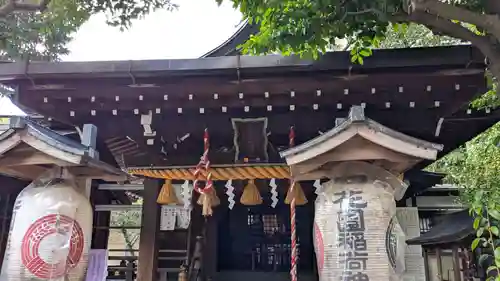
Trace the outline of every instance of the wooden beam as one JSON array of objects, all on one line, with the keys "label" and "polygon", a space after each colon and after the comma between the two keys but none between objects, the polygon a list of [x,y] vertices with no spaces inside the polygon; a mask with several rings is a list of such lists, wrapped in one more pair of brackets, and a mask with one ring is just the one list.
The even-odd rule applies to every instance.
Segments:
[{"label": "wooden beam", "polygon": [[35,151],[33,147],[31,152],[21,152],[15,151],[7,152],[4,156],[0,157],[0,166],[13,166],[32,165],[55,164],[59,166],[71,166],[75,164],[64,161],[51,156],[39,151]]},{"label": "wooden beam", "polygon": [[7,139],[0,142],[0,154],[4,154],[15,147],[22,142],[22,136],[14,132],[13,133],[14,134],[13,136],[9,136]]},{"label": "wooden beam", "polygon": [[138,276],[137,280],[146,281],[157,281],[156,277],[158,265],[158,256],[157,237],[159,232],[160,212],[160,207],[156,202],[161,186],[161,181],[157,179],[151,179],[147,178],[144,182],[143,200],[142,219],[142,223],[140,233],[140,240],[139,245],[140,249],[138,261]]},{"label": "wooden beam", "polygon": [[[152,127],[157,133],[157,137],[162,136],[167,141],[181,137],[187,133],[191,134],[190,139],[197,136],[201,139],[205,128],[209,128],[211,139],[223,137],[232,142],[233,132],[231,118],[254,118],[268,116],[268,128],[271,134],[271,139],[276,135],[288,136],[289,127],[294,125],[298,139],[317,136],[320,131],[325,132],[334,126],[335,118],[347,116],[350,104],[343,104],[343,108],[329,107],[324,106],[315,111],[312,107],[308,108],[297,107],[293,112],[288,108],[274,109],[270,112],[265,109],[252,109],[248,112],[244,112],[243,108],[225,113],[220,110],[210,111],[200,114],[198,110],[185,110],[180,114],[173,112],[163,112],[154,116]],[[434,137],[435,127],[441,115],[440,108],[426,109],[395,108],[380,110],[374,108],[366,107],[366,116],[394,130],[405,132],[422,132],[423,128],[428,128],[428,135]],[[115,116],[110,112],[94,116],[89,113],[75,116],[73,120],[68,116],[65,120],[72,120],[76,123],[92,123],[96,125],[101,133],[101,137],[107,138],[119,135],[128,136],[137,141],[144,137],[139,115],[134,115],[132,111],[125,114]],[[422,138],[418,134],[412,136]]]},{"label": "wooden beam", "polygon": [[31,166],[27,166],[5,167],[0,167],[0,174],[2,174],[13,177],[25,180],[33,180],[37,178],[43,173],[49,170],[40,166],[33,165]]},{"label": "wooden beam", "polygon": [[[106,171],[103,171],[98,168],[89,167],[81,166],[75,166],[66,168],[77,178],[92,179],[100,179],[108,181],[126,181],[126,174],[112,174]],[[88,184],[82,184],[82,186],[85,185],[86,194],[89,195],[90,188]]]},{"label": "wooden beam", "polygon": [[[409,103],[413,102],[421,108],[433,108],[435,101],[439,101],[442,106],[456,94],[456,90],[452,89],[433,95],[426,92],[424,87],[420,89],[410,90],[404,96],[398,97],[397,88],[389,92],[383,92],[376,95],[370,93],[370,88],[357,92],[349,89],[349,95],[341,95],[335,94],[345,89],[340,89],[330,92],[326,91],[320,96],[315,95],[314,90],[303,93],[294,93],[292,98],[289,91],[282,91],[278,94],[264,96],[265,91],[254,94],[244,94],[244,98],[239,98],[238,91],[226,96],[218,95],[216,100],[211,96],[200,97],[188,95],[176,98],[170,97],[166,100],[158,95],[144,98],[140,100],[135,97],[128,98],[124,97],[118,102],[112,97],[101,98],[98,102],[93,102],[87,98],[79,99],[69,103],[63,98],[59,99],[53,98],[50,103],[44,103],[42,98],[32,100],[29,102],[35,104],[40,108],[50,110],[56,108],[63,111],[68,117],[71,110],[77,115],[90,114],[92,110],[96,111],[96,116],[103,112],[115,110],[120,112],[137,110],[144,112],[158,108],[165,110],[172,110],[177,111],[178,108],[189,109],[215,109],[220,111],[222,106],[232,109],[242,109],[245,105],[254,108],[266,108],[268,104],[277,108],[292,105],[299,107],[311,107],[315,104],[322,106],[337,105],[337,103],[352,104],[366,103],[373,107],[386,108],[386,102],[390,103],[392,108],[403,107],[409,108]],[[476,92],[469,91],[469,98]]]}]

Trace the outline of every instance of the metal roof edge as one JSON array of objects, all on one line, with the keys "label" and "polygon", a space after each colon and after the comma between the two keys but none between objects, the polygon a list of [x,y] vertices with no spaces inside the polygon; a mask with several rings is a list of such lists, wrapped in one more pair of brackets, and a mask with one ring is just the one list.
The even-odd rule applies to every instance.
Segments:
[{"label": "metal roof edge", "polygon": [[258,26],[249,24],[247,19],[237,31],[224,42],[220,45],[211,50],[200,57],[201,58],[234,55],[238,53],[238,46],[244,43],[252,35],[257,33],[259,29]]},{"label": "metal roof edge", "polygon": [[376,50],[372,56],[362,65],[353,65],[350,60],[349,52],[335,52],[327,53],[317,60],[303,59],[297,56],[268,55],[264,56],[238,56],[212,57],[192,59],[152,60],[124,61],[57,62],[16,62],[9,64],[0,64],[0,81],[39,78],[63,77],[93,78],[116,77],[141,77],[187,75],[197,75],[202,76],[219,75],[228,71],[257,71],[262,74],[266,72],[285,71],[339,71],[343,73],[349,73],[377,71],[384,69],[392,69],[428,67],[443,69],[484,69],[484,57],[472,46],[462,45],[460,46],[402,49],[394,49]]}]

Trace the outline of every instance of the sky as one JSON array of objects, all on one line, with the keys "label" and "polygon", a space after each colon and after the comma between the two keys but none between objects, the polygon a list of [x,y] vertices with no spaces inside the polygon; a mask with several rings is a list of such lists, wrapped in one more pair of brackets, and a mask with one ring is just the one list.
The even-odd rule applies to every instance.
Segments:
[{"label": "sky", "polygon": [[[170,12],[162,10],[155,12],[140,20],[136,20],[130,29],[122,32],[118,28],[105,25],[105,15],[95,15],[74,34],[73,39],[68,46],[71,53],[61,58],[65,61],[91,61],[124,60],[166,59],[189,58],[197,58],[220,45],[235,33],[241,23],[241,15],[239,11],[234,10],[229,3],[218,6],[215,0],[172,0],[179,5],[178,9]],[[0,116],[19,115],[25,114],[6,97],[0,97]]]},{"label": "sky", "polygon": [[224,42],[237,30],[242,17],[239,11],[234,10],[228,1],[219,7],[214,0],[172,0],[180,7],[172,12],[161,10],[153,13],[140,20],[136,20],[130,29],[122,32],[116,27],[106,26],[104,15],[95,15],[74,35],[74,39],[69,45],[70,54],[62,58],[66,61],[124,60],[188,58],[195,58],[200,56]]}]

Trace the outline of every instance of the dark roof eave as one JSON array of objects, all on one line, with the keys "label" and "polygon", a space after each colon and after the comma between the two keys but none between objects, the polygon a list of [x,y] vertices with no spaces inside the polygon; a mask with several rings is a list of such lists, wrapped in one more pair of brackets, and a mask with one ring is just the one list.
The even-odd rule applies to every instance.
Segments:
[{"label": "dark roof eave", "polygon": [[201,56],[201,58],[226,56],[235,55],[239,54],[238,46],[244,43],[248,39],[249,39],[251,35],[255,34],[259,31],[259,27],[256,25],[251,25],[246,21],[234,34],[223,43],[205,54]]},{"label": "dark roof eave", "polygon": [[420,245],[424,246],[441,245],[448,244],[459,243],[471,236],[473,233],[470,231],[462,231],[464,232],[459,232],[452,235],[443,236],[438,238],[432,239],[423,239],[419,237],[414,238],[406,241],[407,245]]},{"label": "dark roof eave", "polygon": [[132,76],[137,77],[174,76],[190,75],[207,76],[232,74],[237,70],[242,73],[255,71],[262,74],[266,73],[298,71],[328,71],[332,73],[336,71],[345,75],[360,73],[366,73],[388,69],[397,70],[403,68],[463,69],[475,69],[481,72],[484,68],[484,57],[473,46],[461,45],[462,46],[405,49],[378,50],[362,65],[351,65],[349,52],[334,52],[325,54],[318,60],[312,60],[302,59],[296,56],[285,57],[280,55],[211,57],[195,59],[154,60],[130,61],[59,62],[16,62],[8,64],[0,64],[0,81],[41,78],[123,78]]},{"label": "dark roof eave", "polygon": [[407,189],[404,196],[402,200],[419,195],[423,193],[431,188],[435,185],[441,183],[442,179],[447,175],[443,174],[419,170],[415,170],[404,174],[404,179],[409,181],[410,185]]},{"label": "dark roof eave", "polygon": [[50,129],[44,127],[32,121],[20,117],[12,118],[11,124],[13,127],[0,135],[0,140],[4,140],[13,134],[19,131],[24,131],[29,135],[47,144],[57,150],[70,154],[80,156],[80,163],[73,163],[87,166],[107,173],[113,176],[125,179],[127,178],[127,174],[123,171],[109,164],[89,156],[89,148],[86,146],[60,134]]},{"label": "dark roof eave", "polygon": [[473,218],[469,214],[469,210],[463,210],[443,216],[441,222],[434,226],[427,232],[419,236],[405,241],[409,245],[434,245],[454,243],[460,243],[460,242],[474,233],[473,225]]},{"label": "dark roof eave", "polygon": [[361,106],[352,106],[349,112],[348,118],[344,120],[330,130],[317,137],[295,147],[280,152],[280,156],[284,158],[301,153],[313,147],[318,146],[353,126],[359,125],[363,125],[368,127],[374,131],[379,132],[392,137],[422,148],[430,149],[439,151],[443,150],[443,145],[436,144],[412,137],[391,129],[366,117],[364,113],[364,108]]}]

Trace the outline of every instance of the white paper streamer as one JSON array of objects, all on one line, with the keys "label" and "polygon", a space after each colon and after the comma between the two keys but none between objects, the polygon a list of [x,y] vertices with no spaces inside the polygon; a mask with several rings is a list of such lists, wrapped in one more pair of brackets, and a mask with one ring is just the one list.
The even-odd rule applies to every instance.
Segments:
[{"label": "white paper streamer", "polygon": [[182,195],[184,206],[185,209],[189,209],[191,208],[192,190],[189,185],[189,181],[187,179],[182,185]]},{"label": "white paper streamer", "polygon": [[191,210],[182,206],[162,205],[161,207],[160,230],[168,231],[172,231],[177,228],[178,229],[186,229],[189,227],[191,216],[190,218]]},{"label": "white paper streamer", "polygon": [[234,188],[232,185],[232,181],[231,179],[227,181],[225,187],[227,188],[226,193],[228,196],[228,208],[232,210],[235,204],[234,196],[235,198],[234,192]]},{"label": "white paper streamer", "polygon": [[315,194],[319,195],[322,191],[322,186],[320,182],[320,180],[315,180],[314,185],[313,183],[313,187],[315,187]]},{"label": "white paper streamer", "polygon": [[278,196],[276,180],[274,178],[270,180],[270,184],[269,185],[271,188],[271,195],[272,193],[271,200],[272,200],[271,207],[274,208],[275,208],[279,200],[278,201]]}]

